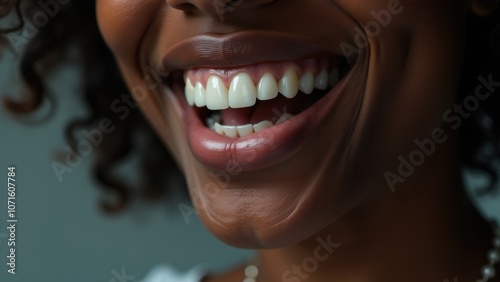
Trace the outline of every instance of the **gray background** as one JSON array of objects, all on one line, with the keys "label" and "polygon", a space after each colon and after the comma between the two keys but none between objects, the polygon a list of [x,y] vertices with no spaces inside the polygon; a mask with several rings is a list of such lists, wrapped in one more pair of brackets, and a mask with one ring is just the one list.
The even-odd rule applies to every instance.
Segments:
[{"label": "gray background", "polygon": [[[75,281],[114,281],[113,271],[121,272],[123,268],[128,275],[135,276],[138,282],[151,267],[166,261],[181,270],[186,270],[193,266],[202,263],[215,270],[246,260],[251,253],[232,248],[218,241],[204,229],[197,217],[193,216],[189,224],[184,221],[178,209],[159,204],[148,207],[136,206],[121,216],[105,216],[99,212],[97,203],[101,193],[88,176],[92,156],[87,157],[73,172],[64,175],[64,181],[60,184],[51,166],[55,153],[67,146],[63,138],[63,129],[69,119],[85,115],[85,110],[79,100],[78,68],[68,66],[50,76],[51,87],[60,104],[54,117],[47,122],[34,126],[17,122],[0,109],[0,183],[5,183],[6,166],[13,165],[17,166],[17,215],[19,219],[17,233],[17,274],[13,276],[6,273],[6,185],[0,190],[0,281],[23,281]],[[5,52],[0,59],[0,95],[19,93],[19,80],[15,66],[16,56]],[[481,198],[481,204],[486,215],[500,217],[499,198]],[[183,201],[179,196],[177,203]],[[133,169],[125,167],[125,171]]]}]

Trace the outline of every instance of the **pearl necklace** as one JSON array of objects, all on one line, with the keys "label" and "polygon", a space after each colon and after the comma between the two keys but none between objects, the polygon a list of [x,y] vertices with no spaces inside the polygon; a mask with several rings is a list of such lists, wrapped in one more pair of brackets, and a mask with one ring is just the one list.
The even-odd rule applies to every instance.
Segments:
[{"label": "pearl necklace", "polygon": [[[487,254],[488,262],[481,270],[482,278],[477,280],[476,282],[485,282],[489,281],[495,277],[496,273],[495,268],[496,264],[500,262],[500,226],[493,220],[492,225],[494,235],[493,242],[493,246],[491,250],[489,250]],[[245,269],[245,278],[242,282],[256,282],[257,277],[259,272],[257,265],[249,263]]]},{"label": "pearl necklace", "polygon": [[492,221],[492,227],[494,232],[493,245],[492,249],[487,253],[488,263],[481,269],[482,279],[477,280],[476,282],[486,282],[494,278],[496,274],[495,266],[500,260],[500,226],[494,221]]},{"label": "pearl necklace", "polygon": [[252,256],[252,257],[248,262],[247,267],[245,267],[245,279],[243,279],[243,282],[257,282],[257,277],[259,274],[258,260],[256,256]]}]

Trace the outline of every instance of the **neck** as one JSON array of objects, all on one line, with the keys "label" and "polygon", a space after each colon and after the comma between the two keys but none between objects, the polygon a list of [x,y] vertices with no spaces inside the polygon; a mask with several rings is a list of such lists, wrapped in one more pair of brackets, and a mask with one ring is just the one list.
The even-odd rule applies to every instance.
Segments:
[{"label": "neck", "polygon": [[453,281],[458,278],[462,281],[475,281],[480,278],[481,268],[486,263],[485,256],[491,240],[491,230],[469,201],[464,191],[461,179],[459,163],[456,159],[456,146],[447,145],[439,147],[437,152],[393,193],[389,191],[384,195],[380,195],[352,211],[316,235],[305,241],[295,245],[277,249],[258,251],[261,259],[258,281],[308,282],[325,281],[385,281]]}]

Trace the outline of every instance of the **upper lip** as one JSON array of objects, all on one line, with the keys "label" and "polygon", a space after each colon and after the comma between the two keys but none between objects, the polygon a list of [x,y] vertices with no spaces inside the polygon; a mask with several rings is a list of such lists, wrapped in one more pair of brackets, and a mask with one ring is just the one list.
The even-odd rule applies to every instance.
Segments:
[{"label": "upper lip", "polygon": [[172,71],[181,69],[184,70],[196,67],[206,67],[219,68],[238,67],[266,62],[274,62],[305,59],[320,56],[332,55],[333,51],[296,34],[270,31],[243,31],[229,34],[205,34],[192,37],[177,43],[168,50],[162,59],[161,65],[164,71],[168,73]]}]

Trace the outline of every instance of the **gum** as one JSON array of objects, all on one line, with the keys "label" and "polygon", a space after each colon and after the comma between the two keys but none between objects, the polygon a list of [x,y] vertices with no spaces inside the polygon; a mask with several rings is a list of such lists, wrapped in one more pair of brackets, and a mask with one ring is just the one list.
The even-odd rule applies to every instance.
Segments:
[{"label": "gum", "polygon": [[209,78],[214,75],[216,75],[223,80],[224,83],[228,89],[232,80],[237,74],[244,72],[250,75],[255,85],[257,85],[261,77],[266,73],[271,72],[277,81],[280,80],[285,72],[291,67],[295,70],[299,78],[308,71],[312,71],[315,77],[324,69],[331,70],[339,65],[338,60],[331,58],[321,57],[323,58],[314,58],[301,61],[294,61],[270,63],[263,63],[252,65],[233,68],[216,68],[218,69],[203,67],[195,68],[185,71],[184,78],[184,82],[189,78],[193,86],[199,81],[205,88]]}]

